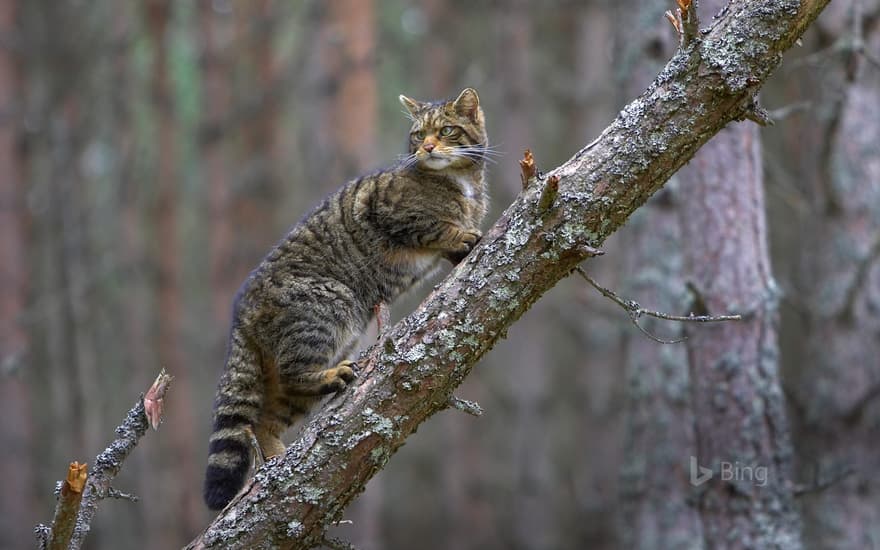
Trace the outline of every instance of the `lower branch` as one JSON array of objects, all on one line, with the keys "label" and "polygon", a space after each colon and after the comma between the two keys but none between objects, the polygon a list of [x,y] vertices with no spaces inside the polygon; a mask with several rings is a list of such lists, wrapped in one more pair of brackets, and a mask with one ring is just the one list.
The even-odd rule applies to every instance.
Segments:
[{"label": "lower branch", "polygon": [[88,532],[99,502],[106,497],[127,499],[135,501],[136,497],[117,491],[111,487],[111,482],[119,472],[125,460],[152,424],[156,428],[161,420],[163,398],[172,379],[163,369],[145,396],[141,397],[116,429],[117,438],[96,458],[93,470],[86,478],[86,464],[72,463],[66,480],[62,485],[52,529],[39,525],[35,530],[39,539],[47,541],[45,545],[41,542],[41,548],[77,550],[81,547]]},{"label": "lower branch", "polygon": [[686,338],[671,340],[662,339],[652,334],[639,324],[638,320],[644,315],[664,320],[684,322],[693,322],[704,323],[742,320],[743,316],[738,314],[730,315],[694,315],[682,316],[668,314],[643,308],[638,302],[622,298],[611,290],[600,285],[585,272],[580,266],[574,270],[604,296],[623,308],[629,315],[632,323],[645,335],[656,342],[664,344],[673,344],[683,342]]}]

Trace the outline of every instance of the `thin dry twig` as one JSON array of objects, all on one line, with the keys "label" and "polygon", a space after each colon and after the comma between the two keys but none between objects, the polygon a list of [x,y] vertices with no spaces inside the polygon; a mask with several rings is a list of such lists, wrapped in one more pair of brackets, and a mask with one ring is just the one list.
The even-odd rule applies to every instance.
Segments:
[{"label": "thin dry twig", "polygon": [[602,286],[589,276],[584,269],[579,266],[574,270],[584,279],[604,296],[617,304],[628,313],[633,324],[644,334],[656,342],[664,344],[671,344],[683,342],[687,337],[671,340],[665,340],[650,333],[638,323],[639,318],[644,315],[666,320],[685,322],[699,322],[703,323],[742,320],[742,315],[695,315],[681,316],[668,314],[643,308],[638,302],[622,298],[611,290]]},{"label": "thin dry twig", "polygon": [[332,537],[330,538],[325,537],[322,542],[322,545],[333,550],[356,550],[355,546],[348,542],[341,539]]},{"label": "thin dry twig", "polygon": [[821,492],[838,483],[855,473],[855,469],[850,466],[847,466],[821,480],[818,466],[814,472],[814,479],[812,483],[808,485],[796,485],[792,491],[793,496],[797,498],[809,494]]},{"label": "thin dry twig", "polygon": [[763,127],[771,126],[775,125],[775,121],[770,113],[758,104],[756,99],[753,99],[747,107],[743,115],[744,119],[749,120]]},{"label": "thin dry twig", "polygon": [[559,178],[556,174],[548,176],[546,183],[542,189],[538,202],[538,211],[541,216],[547,213],[558,195]]},{"label": "thin dry twig", "polygon": [[665,11],[664,15],[679,35],[680,44],[680,48],[684,49],[697,39],[699,32],[699,20],[697,14],[697,4],[696,0],[676,0],[677,8],[674,13],[672,10]]},{"label": "thin dry twig", "polygon": [[809,111],[812,107],[813,103],[809,101],[800,101],[768,111],[770,118],[774,121],[781,121],[795,114],[805,111]]},{"label": "thin dry twig", "polygon": [[484,411],[482,407],[476,402],[467,400],[453,396],[449,398],[448,406],[476,417],[478,417],[482,415]]},{"label": "thin dry twig", "polygon": [[136,495],[120,491],[112,487],[109,487],[105,496],[107,498],[113,498],[123,500],[127,500],[131,502],[137,502],[141,499]]}]

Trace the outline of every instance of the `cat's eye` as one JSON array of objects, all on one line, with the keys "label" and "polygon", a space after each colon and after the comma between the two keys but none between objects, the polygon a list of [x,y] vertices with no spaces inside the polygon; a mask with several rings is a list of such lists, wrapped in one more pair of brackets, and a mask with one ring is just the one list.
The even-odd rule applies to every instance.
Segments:
[{"label": "cat's eye", "polygon": [[444,137],[448,137],[451,136],[456,133],[457,129],[455,127],[451,126],[444,126],[440,131],[440,136]]},{"label": "cat's eye", "polygon": [[425,139],[426,135],[426,131],[424,130],[420,130],[412,134],[412,138],[416,141],[421,141]]}]

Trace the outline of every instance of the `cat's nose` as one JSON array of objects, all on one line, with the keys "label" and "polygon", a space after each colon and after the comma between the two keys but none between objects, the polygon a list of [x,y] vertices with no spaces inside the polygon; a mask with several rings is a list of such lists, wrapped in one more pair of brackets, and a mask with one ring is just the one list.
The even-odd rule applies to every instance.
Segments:
[{"label": "cat's nose", "polygon": [[433,143],[424,143],[422,147],[426,152],[430,153],[434,150],[435,146]]}]

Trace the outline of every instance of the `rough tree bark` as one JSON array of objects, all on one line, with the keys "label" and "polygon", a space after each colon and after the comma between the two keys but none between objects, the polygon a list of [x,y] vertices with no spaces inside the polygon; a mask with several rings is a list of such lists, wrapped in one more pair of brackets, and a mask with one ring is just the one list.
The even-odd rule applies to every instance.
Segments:
[{"label": "rough tree bark", "polygon": [[791,468],[792,451],[778,371],[778,348],[776,334],[778,294],[771,274],[764,219],[763,185],[759,136],[757,125],[741,125],[722,130],[682,171],[683,200],[681,214],[685,248],[686,276],[697,292],[698,313],[721,313],[732,310],[748,313],[743,322],[721,324],[705,330],[688,330],[688,348],[696,444],[695,463],[691,464],[692,476],[700,472],[694,464],[711,469],[714,477],[700,484],[697,504],[708,548],[800,548],[800,522],[794,508]]},{"label": "rough tree bark", "polygon": [[[697,313],[719,314],[734,310],[749,313],[741,323],[723,323],[706,330],[688,330],[687,346],[696,444],[695,461],[690,464],[692,484],[701,467],[711,468],[714,477],[698,485],[696,503],[707,548],[800,548],[801,524],[793,502],[792,450],[778,368],[779,348],[777,342],[778,291],[772,275],[767,242],[760,134],[757,124],[727,127],[695,155],[689,165],[681,170],[681,226],[684,243],[685,277],[695,288]],[[701,3],[704,18],[724,6],[722,0],[713,0]]]},{"label": "rough tree bark", "polygon": [[194,548],[305,548],[320,544],[327,526],[340,518],[346,506],[425,419],[447,407],[452,392],[476,362],[539,297],[587,257],[709,139],[731,121],[749,115],[754,95],[782,56],[825,6],[828,0],[780,0],[746,1],[733,1],[705,34],[700,34],[674,56],[644,94],[625,107],[599,138],[564,164],[530,185],[511,205],[470,256],[410,315],[392,328],[384,339],[363,357],[359,381],[317,413],[285,454],[259,469],[247,487],[189,547]]}]

